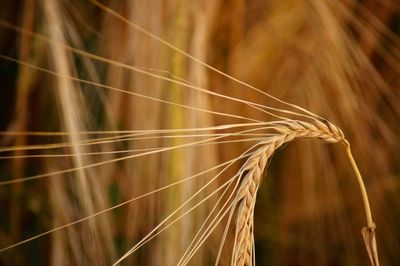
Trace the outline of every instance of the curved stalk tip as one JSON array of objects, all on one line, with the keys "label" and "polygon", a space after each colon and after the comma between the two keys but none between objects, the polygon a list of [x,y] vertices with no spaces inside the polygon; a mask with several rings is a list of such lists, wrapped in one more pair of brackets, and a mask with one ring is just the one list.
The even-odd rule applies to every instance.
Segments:
[{"label": "curved stalk tip", "polygon": [[372,266],[379,266],[379,262],[377,248],[375,233],[375,228],[376,228],[375,224],[372,219],[371,210],[367,193],[363,179],[356,163],[352,154],[350,144],[347,140],[343,140],[343,144],[345,145],[346,149],[347,156],[352,166],[354,172],[356,176],[361,192],[364,205],[367,222],[367,226],[362,229],[361,231],[363,238]]}]

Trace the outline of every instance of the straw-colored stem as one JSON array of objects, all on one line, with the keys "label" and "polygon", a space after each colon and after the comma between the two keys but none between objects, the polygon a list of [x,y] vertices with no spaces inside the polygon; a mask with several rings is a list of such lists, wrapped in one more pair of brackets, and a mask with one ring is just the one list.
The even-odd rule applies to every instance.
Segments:
[{"label": "straw-colored stem", "polygon": [[376,226],[372,219],[371,211],[367,193],[361,174],[353,157],[351,151],[350,145],[348,141],[344,139],[344,143],[346,147],[346,152],[355,174],[360,187],[361,192],[364,204],[365,212],[367,220],[367,226],[362,229],[361,232],[370,260],[372,266],[379,266],[379,261],[377,247],[375,234],[375,230]]},{"label": "straw-colored stem", "polygon": [[365,185],[363,179],[356,163],[352,154],[351,149],[349,142],[346,139],[344,142],[346,149],[347,156],[350,162],[356,176],[358,184],[359,184],[361,192],[364,205],[367,222],[368,227],[372,227],[371,228],[375,227],[372,217],[369,201]]}]

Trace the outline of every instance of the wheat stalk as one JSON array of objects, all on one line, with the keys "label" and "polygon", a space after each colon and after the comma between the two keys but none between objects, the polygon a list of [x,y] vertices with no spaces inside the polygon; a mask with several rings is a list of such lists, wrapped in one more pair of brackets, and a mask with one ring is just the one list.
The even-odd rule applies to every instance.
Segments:
[{"label": "wheat stalk", "polygon": [[368,225],[362,230],[367,249],[373,266],[379,265],[374,232],[375,226],[372,220],[368,199],[362,179],[350,151],[350,146],[340,129],[328,121],[322,121],[315,120],[315,124],[299,121],[290,120],[279,123],[275,129],[278,133],[274,136],[261,141],[261,147],[255,151],[249,158],[241,170],[240,175],[242,179],[235,198],[237,214],[235,233],[235,240],[233,250],[232,263],[235,265],[253,265],[254,259],[254,251],[253,230],[254,226],[253,217],[255,203],[258,188],[263,174],[266,170],[266,164],[276,150],[286,143],[288,143],[296,139],[317,138],[325,142],[332,143],[342,143],[346,146],[348,155],[356,174],[361,189],[364,202]]}]

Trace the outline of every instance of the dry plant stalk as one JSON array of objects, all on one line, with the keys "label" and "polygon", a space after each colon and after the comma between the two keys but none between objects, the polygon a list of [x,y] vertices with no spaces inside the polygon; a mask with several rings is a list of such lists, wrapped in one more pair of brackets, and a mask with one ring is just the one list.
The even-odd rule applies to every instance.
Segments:
[{"label": "dry plant stalk", "polygon": [[341,143],[345,145],[350,161],[355,172],[360,186],[364,203],[367,220],[367,226],[362,229],[362,233],[372,265],[379,266],[375,236],[375,225],[372,220],[369,204],[364,184],[350,151],[350,146],[340,129],[328,121],[319,121],[315,120],[315,125],[304,121],[282,121],[275,129],[278,133],[275,136],[269,137],[260,143],[262,146],[254,152],[246,162],[244,166],[241,170],[241,175],[242,179],[235,199],[237,212],[235,235],[235,241],[233,249],[232,263],[235,265],[253,265],[254,261],[254,240],[253,242],[254,222],[253,216],[257,192],[263,174],[266,169],[267,162],[272,157],[273,153],[283,145],[296,139],[317,138],[325,142],[332,143]]}]

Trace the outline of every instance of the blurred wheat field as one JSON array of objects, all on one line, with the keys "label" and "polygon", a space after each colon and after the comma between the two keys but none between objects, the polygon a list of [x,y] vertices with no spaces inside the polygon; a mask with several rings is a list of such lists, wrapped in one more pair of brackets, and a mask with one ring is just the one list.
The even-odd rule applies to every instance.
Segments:
[{"label": "blurred wheat field", "polygon": [[[155,0],[150,1],[40,0],[22,0],[0,2],[0,71],[2,90],[0,101],[0,265],[111,265],[116,262],[122,265],[224,265],[231,265],[237,236],[233,230],[238,220],[224,212],[235,190],[231,185],[244,180],[249,171],[243,169],[259,143],[274,137],[282,121],[314,121],[319,115],[340,127],[351,144],[355,158],[363,175],[377,227],[378,249],[381,265],[397,265],[400,260],[399,134],[400,130],[400,4],[394,0],[335,1],[297,0],[266,1],[218,0],[213,1]],[[369,259],[359,230],[366,224],[362,201],[354,174],[341,145],[305,140],[290,143],[265,162],[269,171],[261,175],[254,212],[254,240],[256,265],[368,265]]]}]

